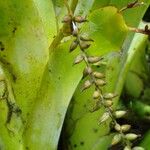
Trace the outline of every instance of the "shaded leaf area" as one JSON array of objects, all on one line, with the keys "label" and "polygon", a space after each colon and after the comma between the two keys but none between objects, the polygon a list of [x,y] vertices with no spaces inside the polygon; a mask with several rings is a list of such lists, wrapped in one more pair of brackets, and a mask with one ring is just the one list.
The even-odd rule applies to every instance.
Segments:
[{"label": "shaded leaf area", "polygon": [[[125,88],[126,86],[126,91],[124,91],[123,97],[127,98],[125,103],[128,108],[132,110],[132,115],[130,119],[131,121],[132,119],[133,123],[137,121],[136,120],[140,119],[140,125],[143,126],[139,129],[145,130],[141,133],[142,135],[141,145],[146,149],[150,148],[149,147],[149,143],[148,145],[149,139],[148,141],[149,133],[150,113],[150,105],[149,107],[150,102],[149,95],[150,91],[149,82],[150,79],[149,78],[150,72],[149,67],[150,69],[149,60],[149,43],[147,40],[140,48],[136,56],[131,65],[130,71],[128,74],[126,81]],[[132,94],[131,92],[129,92],[129,85],[130,87],[130,91],[132,90]],[[132,77],[132,81],[130,80]]]},{"label": "shaded leaf area", "polygon": [[[28,109],[32,107],[33,102],[34,104],[34,99],[37,93],[37,89],[39,88],[42,77],[43,72],[48,60],[49,50],[48,50],[50,39],[53,40],[53,35],[49,36],[49,41],[46,34],[48,30],[45,23],[41,21],[41,17],[35,5],[37,5],[32,1],[26,1],[23,5],[22,3],[18,3],[14,0],[15,1],[9,1],[1,2],[1,26],[0,30],[1,35],[0,38],[6,50],[1,51],[0,56],[1,54],[1,61],[7,68],[11,75],[11,81],[14,91],[14,95],[16,96],[16,100],[18,104],[24,113],[22,114],[26,117]],[[51,34],[55,34],[55,29],[51,29]],[[54,20],[53,10],[51,16]],[[18,12],[23,11],[25,15]],[[38,8],[43,13],[42,9]],[[50,19],[50,16],[46,18]],[[48,1],[47,5],[50,3]],[[36,71],[36,76],[34,75]],[[43,24],[45,25],[43,28]]]},{"label": "shaded leaf area", "polygon": [[25,142],[27,143],[27,147],[30,149],[42,149],[44,146],[44,149],[56,149],[57,147],[58,138],[60,133],[64,118],[67,108],[73,93],[82,76],[81,70],[83,69],[83,65],[75,67],[72,62],[74,58],[77,53],[72,53],[71,55],[68,51],[68,43],[64,44],[62,44],[55,49],[55,51],[51,52],[49,62],[46,68],[40,90],[39,89],[38,95],[36,99],[36,103],[29,118],[31,118],[30,119],[27,126],[25,136]]},{"label": "shaded leaf area", "polygon": [[130,69],[127,75],[125,83],[125,89],[127,94],[131,97],[138,98],[142,95],[143,91],[146,86],[146,82],[147,84],[149,81],[149,70],[147,61],[146,56],[146,51],[147,41],[145,41],[141,46],[136,54],[134,59],[130,67]]}]

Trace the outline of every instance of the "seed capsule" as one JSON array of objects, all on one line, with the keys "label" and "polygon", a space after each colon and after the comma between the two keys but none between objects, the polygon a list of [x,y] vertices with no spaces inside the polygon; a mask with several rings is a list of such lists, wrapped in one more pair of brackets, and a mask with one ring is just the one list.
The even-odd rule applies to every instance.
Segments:
[{"label": "seed capsule", "polygon": [[127,132],[129,129],[130,131],[131,125],[126,124],[121,126],[121,131],[123,132]]},{"label": "seed capsule", "polygon": [[81,50],[84,50],[89,48],[91,44],[90,44],[86,42],[81,42],[80,45]]},{"label": "seed capsule", "polygon": [[106,121],[109,117],[109,113],[107,112],[105,112],[102,116],[99,121],[99,125],[100,124]]},{"label": "seed capsule", "polygon": [[96,63],[103,59],[102,57],[91,56],[89,57],[88,58],[88,62],[91,63]]},{"label": "seed capsule", "polygon": [[70,23],[72,21],[72,17],[70,15],[66,15],[63,19],[62,22],[65,23]]},{"label": "seed capsule", "polygon": [[148,31],[149,29],[148,25],[145,25],[145,31]]},{"label": "seed capsule", "polygon": [[82,55],[78,55],[75,59],[74,61],[74,65],[77,64],[78,64],[84,60],[82,59],[84,59]]},{"label": "seed capsule", "polygon": [[112,93],[107,93],[103,95],[104,99],[111,99],[117,96],[116,94]]},{"label": "seed capsule", "polygon": [[75,22],[80,23],[88,21],[84,18],[86,17],[79,16],[75,16],[74,19]]},{"label": "seed capsule", "polygon": [[132,150],[146,150],[142,147],[138,146],[134,147],[133,146]]},{"label": "seed capsule", "polygon": [[71,43],[70,48],[70,52],[71,52],[77,48],[78,44],[79,44],[77,40],[75,40]]},{"label": "seed capsule", "polygon": [[105,77],[106,76],[102,73],[98,72],[93,72],[93,76],[100,79]]},{"label": "seed capsule", "polygon": [[113,103],[111,100],[106,100],[104,103],[105,106],[110,107],[114,104]]},{"label": "seed capsule", "polygon": [[93,97],[95,99],[96,99],[100,97],[100,93],[97,89],[95,92],[94,90]]},{"label": "seed capsule", "polygon": [[115,128],[116,131],[120,131],[121,130],[121,126],[117,123],[116,123],[114,128]]},{"label": "seed capsule", "polygon": [[114,114],[115,117],[117,118],[121,118],[128,112],[120,110],[119,111],[115,111]]},{"label": "seed capsule", "polygon": [[89,88],[92,84],[93,83],[89,80],[86,80],[82,88],[82,91],[84,91],[84,90]]},{"label": "seed capsule", "polygon": [[106,85],[106,82],[103,80],[99,79],[98,78],[95,82],[97,86],[102,86]]},{"label": "seed capsule", "polygon": [[127,146],[125,146],[123,150],[131,150],[131,147]]},{"label": "seed capsule", "polygon": [[121,134],[116,134],[113,138],[111,144],[112,146],[118,144],[121,140]]},{"label": "seed capsule", "polygon": [[83,72],[83,77],[84,77],[92,73],[92,68],[90,67],[86,67]]},{"label": "seed capsule", "polygon": [[125,135],[125,138],[131,141],[134,140],[140,136],[141,135],[138,135],[133,133],[129,133]]}]

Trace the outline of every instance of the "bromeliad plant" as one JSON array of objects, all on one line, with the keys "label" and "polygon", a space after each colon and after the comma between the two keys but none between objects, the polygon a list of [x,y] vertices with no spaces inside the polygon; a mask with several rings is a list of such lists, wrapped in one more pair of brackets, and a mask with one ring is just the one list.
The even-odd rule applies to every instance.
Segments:
[{"label": "bromeliad plant", "polygon": [[[140,22],[149,4],[149,0],[132,2],[128,0],[120,1],[114,0],[110,1],[84,0],[45,0],[41,1],[27,0],[23,2],[19,2],[15,0],[0,1],[0,95],[0,149],[13,150],[35,150],[46,149],[50,150],[61,149],[95,150],[99,149],[103,150],[108,149],[111,145],[115,145],[112,149],[142,149],[148,147],[146,143],[149,132],[143,143],[142,147],[131,141],[143,136],[143,133],[133,132],[130,128],[134,126],[128,123],[130,119],[127,109],[131,109],[141,116],[141,119],[145,118],[137,108],[144,111],[145,107],[150,107],[144,101],[146,93],[143,95],[142,100],[138,101],[148,88],[145,83],[149,81],[148,77],[149,73],[147,68],[150,67],[146,61],[145,56],[149,57],[149,51],[145,54],[148,38],[146,34],[150,33],[148,25]],[[118,102],[124,102],[120,99],[128,100],[123,104],[117,105]],[[140,32],[135,34],[128,34],[128,31]],[[120,147],[114,147],[119,143],[121,143]],[[115,129],[116,135],[111,129]],[[60,143],[58,148],[58,141],[60,138]],[[122,91],[124,84],[126,88]],[[65,122],[62,130],[64,119],[65,117]],[[123,116],[125,120],[120,120]]]}]

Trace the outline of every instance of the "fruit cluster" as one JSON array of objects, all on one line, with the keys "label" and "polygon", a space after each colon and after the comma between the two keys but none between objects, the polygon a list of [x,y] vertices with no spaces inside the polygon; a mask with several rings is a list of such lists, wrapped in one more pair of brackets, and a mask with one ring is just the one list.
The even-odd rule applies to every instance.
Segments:
[{"label": "fruit cluster", "polygon": [[87,36],[80,35],[80,30],[78,26],[77,25],[88,21],[87,20],[86,18],[81,16],[74,16],[73,14],[69,13],[69,14],[65,16],[62,22],[69,25],[70,27],[71,35],[75,38],[71,44],[70,47],[70,52],[74,51],[79,45],[81,52],[74,60],[74,65],[83,62],[85,62],[86,66],[83,71],[83,77],[88,77],[88,78],[84,83],[82,87],[82,91],[86,90],[92,86],[94,86],[95,91],[94,89],[93,97],[95,104],[91,112],[97,111],[100,107],[104,107],[105,108],[105,112],[101,117],[99,121],[99,125],[100,124],[106,121],[110,118],[111,118],[113,126],[116,132],[112,140],[112,146],[117,144],[121,141],[124,147],[124,150],[141,150],[144,148],[140,147],[133,147],[132,141],[138,138],[140,135],[133,133],[128,132],[132,126],[128,124],[124,124],[120,125],[116,120],[116,119],[124,117],[126,115],[127,111],[121,110],[114,110],[113,107],[113,99],[118,95],[114,93],[103,93],[102,87],[106,85],[105,76],[102,72],[95,71],[93,65],[103,60],[103,57],[95,56],[89,56],[86,51],[94,40],[93,40],[85,34]]}]

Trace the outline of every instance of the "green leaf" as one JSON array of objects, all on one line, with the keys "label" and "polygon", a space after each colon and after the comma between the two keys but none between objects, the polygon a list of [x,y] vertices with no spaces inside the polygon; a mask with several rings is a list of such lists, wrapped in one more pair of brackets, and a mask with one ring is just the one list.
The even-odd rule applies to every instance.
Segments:
[{"label": "green leaf", "polygon": [[[66,127],[65,133],[68,134],[69,139],[67,139],[68,143],[69,149],[74,149],[81,150],[92,149],[93,145],[94,145],[94,141],[100,140],[105,135],[109,133],[109,129],[108,125],[110,121],[106,122],[105,126],[101,125],[97,131],[99,134],[96,136],[92,131],[93,127],[97,126],[96,121],[98,124],[98,119],[103,113],[103,108],[98,111],[91,114],[88,111],[88,106],[91,100],[92,91],[93,89],[88,90],[87,92],[81,94],[78,89],[73,98],[70,109],[69,108],[68,115],[66,120],[66,124],[71,124]],[[115,21],[113,22],[115,25],[112,25],[111,19],[115,16],[121,16],[117,12],[116,8],[112,7],[113,8],[112,13],[110,9],[106,11],[106,8],[111,8],[109,7],[102,8],[91,13],[89,17],[89,21],[82,31],[88,33],[92,36],[94,40],[97,45],[90,48],[90,54],[99,54],[97,55],[106,54],[112,50],[120,50],[122,46],[123,42],[124,36],[123,32],[121,37],[117,39],[117,34],[121,30],[116,31]],[[108,84],[104,90],[108,92],[116,92],[120,95],[122,90],[124,81],[130,65],[131,63],[131,58],[133,59],[134,54],[134,49],[138,50],[141,44],[145,43],[147,37],[144,35],[136,35],[131,45],[130,49],[131,55],[128,53],[120,58],[120,56],[116,57],[112,56],[113,59],[108,58],[109,62],[106,67],[106,80]],[[102,142],[95,148],[99,149],[104,146]],[[127,26],[123,27],[119,24],[118,26],[125,31],[126,27]],[[118,96],[114,102],[114,106],[116,106],[118,98]],[[111,33],[111,29],[113,34],[111,34],[108,37],[106,33]],[[96,14],[94,15],[99,17],[95,17],[91,18],[92,14]],[[128,65],[126,66],[122,65],[124,61]],[[126,43],[126,46],[129,47],[131,43]],[[82,141],[84,141],[85,145],[81,144]],[[142,18],[137,13],[137,17]],[[104,148],[104,149],[108,149],[108,145]],[[143,7],[142,12],[146,11]],[[97,11],[101,10],[100,15]],[[95,28],[95,32],[91,30]],[[102,13],[103,8],[105,13]],[[109,40],[109,43],[104,43]],[[106,28],[108,30],[101,30]],[[122,22],[124,26],[124,21],[122,21]],[[103,28],[101,29],[101,23]],[[73,125],[73,129],[69,129],[72,127]],[[107,21],[107,16],[109,19]],[[106,14],[109,14],[108,17]],[[108,38],[103,38],[103,37],[107,37]],[[109,17],[113,17],[110,19]],[[93,21],[91,24],[91,20]],[[104,21],[104,25],[102,24]],[[116,41],[114,40],[116,37]],[[101,39],[101,43],[100,40],[98,40]],[[96,37],[97,34],[97,39]]]},{"label": "green leaf", "polygon": [[121,14],[119,14],[117,8],[110,6],[102,8],[101,8],[92,12],[88,18],[89,21],[84,25],[81,32],[84,33],[88,34],[94,41],[91,46],[89,50],[93,55],[103,55],[108,53],[109,52],[113,51],[117,51],[121,50],[121,47],[123,43],[126,36],[128,30],[126,25]]},{"label": "green leaf", "polygon": [[[9,129],[5,124],[4,119],[1,118],[5,116],[5,119],[7,119],[7,114],[9,115],[8,107],[6,102],[0,102],[0,106],[4,108],[4,114],[0,118],[1,121],[0,128],[4,131],[0,133],[1,149],[5,149],[9,150],[13,148],[17,150],[23,149],[22,138],[23,130],[25,126],[27,121],[27,117],[30,113],[30,111],[36,101],[36,96],[41,84],[42,77],[49,58],[49,46],[53,39],[53,37],[56,33],[56,29],[54,11],[52,6],[52,2],[48,0],[43,2],[37,1],[28,0],[21,2],[14,0],[10,1],[8,0],[4,1],[0,1],[0,41],[4,48],[3,51],[0,51],[0,60],[4,69],[9,87],[9,94],[11,93],[10,101],[14,103],[20,108],[22,112],[21,116],[17,117],[14,112],[14,114],[9,124],[8,123]],[[21,122],[24,123],[24,126],[20,125],[20,117],[22,118]],[[12,137],[11,132],[14,132]]]},{"label": "green leaf", "polygon": [[[146,10],[148,6],[149,0],[143,0],[144,4],[145,5],[141,5],[141,6],[126,10],[127,11],[123,12],[122,13],[127,24],[127,25],[132,26],[138,26],[139,21],[140,21],[143,16],[145,11],[142,10]],[[126,4],[133,2],[134,0],[133,1],[129,0],[104,0],[98,1],[100,0],[95,0],[93,5],[92,10],[94,10],[105,6],[110,5],[117,7],[119,9],[123,8],[124,7],[128,5]]]},{"label": "green leaf", "polygon": [[93,146],[92,150],[101,150],[99,149],[105,150],[109,148],[109,146],[111,143],[113,135],[111,134],[109,135],[107,135],[102,137],[96,141],[94,146]]},{"label": "green leaf", "polygon": [[26,129],[25,136],[25,140],[26,146],[30,149],[42,149],[44,146],[44,149],[48,149],[55,150],[57,147],[57,145],[61,129],[68,106],[71,98],[75,90],[77,85],[81,79],[82,75],[83,65],[75,66],[73,66],[73,61],[77,53],[69,53],[68,47],[69,47],[68,43],[64,44],[61,44],[60,46],[50,53],[50,58],[44,74],[42,83],[36,99],[36,103],[29,117],[29,121],[27,126]]},{"label": "green leaf", "polygon": [[145,134],[144,138],[141,143],[140,146],[144,147],[146,150],[149,150],[150,144],[150,131],[149,131]]},{"label": "green leaf", "polygon": [[125,83],[124,87],[125,85],[125,89],[127,93],[127,94],[135,98],[138,98],[143,90],[144,86],[143,80],[134,72],[128,72]]},{"label": "green leaf", "polygon": [[[96,103],[95,102],[92,98],[92,97],[94,90],[94,86],[87,90],[81,93],[81,89],[84,81],[82,81],[79,85],[75,93],[71,102],[69,110],[66,119],[66,124],[65,122],[66,127],[65,131],[66,141],[65,141],[69,146],[69,150],[73,150],[71,149],[75,148],[78,150],[84,150],[91,149],[96,146],[95,145],[97,141],[101,141],[105,135],[109,133],[109,124],[110,120],[100,125],[98,125],[98,122],[102,115],[103,115],[104,111],[103,107],[102,106],[99,110],[92,113],[89,111],[92,110],[95,106],[99,106],[94,104]],[[106,82],[110,84],[106,85],[105,90],[106,91],[112,92],[115,87],[115,83],[116,83],[118,78],[117,69],[119,74],[119,64],[120,58],[119,54],[115,53],[111,53],[111,54],[107,56],[106,60],[108,60],[108,62],[106,66],[107,67],[103,66],[100,68],[95,68],[96,70],[101,72],[105,72],[106,76]],[[108,145],[103,145],[103,143],[98,143],[100,144],[97,144],[96,148],[100,147],[104,147],[103,146],[108,148]],[[80,143],[84,143],[84,145],[82,144]]]}]

